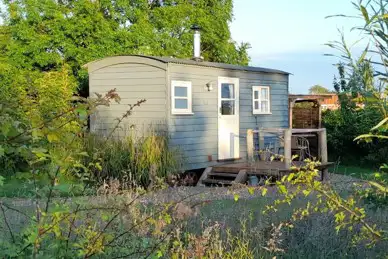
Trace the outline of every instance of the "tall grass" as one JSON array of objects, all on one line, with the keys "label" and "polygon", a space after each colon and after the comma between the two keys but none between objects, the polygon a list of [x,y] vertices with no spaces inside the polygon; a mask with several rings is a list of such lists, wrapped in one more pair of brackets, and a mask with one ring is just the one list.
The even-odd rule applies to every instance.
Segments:
[{"label": "tall grass", "polygon": [[86,160],[93,160],[98,162],[99,166],[93,170],[93,175],[97,181],[101,181],[108,178],[112,178],[119,179],[134,185],[148,186],[151,182],[157,178],[165,178],[170,174],[180,172],[182,160],[179,150],[169,147],[169,137],[165,135],[160,135],[153,133],[138,137],[131,131],[118,138],[111,138],[107,139],[95,134],[90,134],[85,137],[85,144],[86,152],[92,155]]}]

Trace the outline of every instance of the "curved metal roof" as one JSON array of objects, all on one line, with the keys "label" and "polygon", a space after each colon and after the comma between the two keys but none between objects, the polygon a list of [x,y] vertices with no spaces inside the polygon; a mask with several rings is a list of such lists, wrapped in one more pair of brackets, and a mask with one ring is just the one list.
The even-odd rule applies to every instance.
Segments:
[{"label": "curved metal roof", "polygon": [[198,66],[209,67],[225,69],[256,72],[271,73],[283,74],[287,75],[291,74],[291,73],[280,70],[260,67],[246,66],[239,65],[235,65],[223,63],[211,62],[203,61],[199,61],[187,59],[181,59],[169,57],[156,57],[152,56],[136,55],[131,55],[141,57],[153,59],[165,63],[170,63],[181,64]]},{"label": "curved metal roof", "polygon": [[128,55],[126,56],[117,56],[109,57],[98,60],[85,64],[84,67],[88,67],[92,64],[94,64],[107,59],[107,58],[132,57],[136,57],[149,59],[161,62],[166,64],[171,63],[189,65],[207,67],[218,68],[223,69],[234,70],[254,72],[271,73],[290,75],[291,73],[275,69],[266,68],[249,66],[235,65],[223,63],[211,62],[203,61],[199,61],[187,59],[181,59],[169,57],[160,57],[140,55]]}]

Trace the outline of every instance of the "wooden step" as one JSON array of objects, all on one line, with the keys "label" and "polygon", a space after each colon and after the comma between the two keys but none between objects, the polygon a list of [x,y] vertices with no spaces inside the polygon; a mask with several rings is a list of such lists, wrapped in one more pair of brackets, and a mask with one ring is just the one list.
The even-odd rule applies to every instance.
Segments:
[{"label": "wooden step", "polygon": [[[233,168],[233,172],[225,172],[220,170],[213,170],[216,168],[209,167],[205,169],[205,170],[201,176],[197,184],[197,186],[203,186],[211,184],[222,185],[231,185],[234,183],[245,183],[247,179],[247,174],[246,170],[240,170],[236,173],[236,168]],[[218,167],[221,168],[223,167]]]},{"label": "wooden step", "polygon": [[197,183],[197,186],[205,186],[205,183],[204,185],[203,181],[208,178],[208,174],[212,172],[212,167],[207,167],[202,174],[200,178]]},{"label": "wooden step", "polygon": [[212,172],[208,174],[209,178],[210,176],[215,177],[220,177],[233,178],[237,178],[235,177],[239,174],[232,173],[216,172]]},{"label": "wooden step", "polygon": [[221,167],[214,167],[212,168],[212,172],[227,173],[236,174],[236,176],[239,172],[239,168],[228,167],[224,167],[220,166]]},{"label": "wooden step", "polygon": [[227,185],[232,185],[232,182],[234,182],[230,180],[226,180],[210,179],[206,179],[202,180],[202,183],[205,184],[212,184]]}]

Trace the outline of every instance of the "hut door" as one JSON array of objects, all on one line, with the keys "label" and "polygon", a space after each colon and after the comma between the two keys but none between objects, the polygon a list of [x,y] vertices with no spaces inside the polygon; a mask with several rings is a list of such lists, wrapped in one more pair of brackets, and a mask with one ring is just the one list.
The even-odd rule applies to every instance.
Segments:
[{"label": "hut door", "polygon": [[233,78],[219,77],[218,80],[218,158],[219,160],[239,158],[239,78]]}]

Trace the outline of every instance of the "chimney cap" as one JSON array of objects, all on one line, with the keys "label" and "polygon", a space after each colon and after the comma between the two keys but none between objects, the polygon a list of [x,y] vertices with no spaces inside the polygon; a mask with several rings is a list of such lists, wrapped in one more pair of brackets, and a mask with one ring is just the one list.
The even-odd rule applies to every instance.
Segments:
[{"label": "chimney cap", "polygon": [[193,30],[197,31],[201,30],[201,27],[199,25],[195,24],[193,25],[192,25],[190,29]]}]

